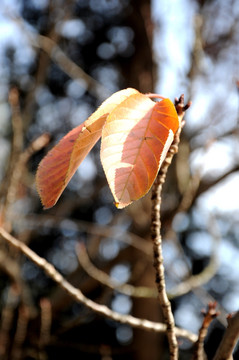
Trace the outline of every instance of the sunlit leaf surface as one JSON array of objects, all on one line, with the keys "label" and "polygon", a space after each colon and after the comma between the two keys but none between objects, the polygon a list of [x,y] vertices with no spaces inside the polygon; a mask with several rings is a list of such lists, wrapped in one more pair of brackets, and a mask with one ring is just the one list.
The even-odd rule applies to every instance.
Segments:
[{"label": "sunlit leaf surface", "polygon": [[174,106],[168,98],[156,103],[143,94],[133,94],[115,108],[108,117],[102,133],[101,160],[110,188],[114,197],[116,206],[122,208],[145,195],[151,187],[162,163],[173,140],[176,131],[178,127],[178,117]]},{"label": "sunlit leaf surface", "polygon": [[101,136],[102,128],[108,115],[115,107],[129,96],[133,94],[138,94],[137,90],[129,88],[115,93],[104,102],[102,104],[85,122],[68,133],[46,156],[39,165],[36,177],[36,185],[42,202],[45,208],[50,208],[55,204],[80,164]]}]

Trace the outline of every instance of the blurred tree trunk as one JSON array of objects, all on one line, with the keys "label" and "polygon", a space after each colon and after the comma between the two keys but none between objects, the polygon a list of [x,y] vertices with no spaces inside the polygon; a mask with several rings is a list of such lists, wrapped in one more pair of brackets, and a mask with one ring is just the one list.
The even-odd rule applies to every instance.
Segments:
[{"label": "blurred tree trunk", "polygon": [[[155,65],[153,59],[152,41],[153,29],[153,25],[151,17],[151,2],[148,0],[136,0],[132,2],[132,11],[128,19],[128,26],[132,28],[134,32],[134,41],[135,51],[133,56],[124,65],[122,72],[126,82],[126,87],[133,87],[144,93],[150,92],[154,92],[155,80],[154,73]],[[163,336],[157,334],[145,332],[141,330],[134,330],[134,334],[133,347],[135,351],[135,359],[141,360],[149,359],[154,360],[159,359],[159,349],[162,345]],[[162,321],[158,300],[152,299],[148,300],[133,298],[133,316],[149,319],[155,321]],[[149,225],[150,216],[147,212],[148,219],[143,226],[138,227],[138,220],[140,216],[141,207],[136,205],[130,214],[135,221],[132,225],[132,231],[137,233],[141,236],[145,237],[150,232]],[[147,271],[144,271],[143,276],[134,283],[135,286],[155,286],[155,274],[152,261],[152,265],[147,266]],[[131,252],[135,251],[132,247]],[[146,207],[148,202],[146,199]],[[131,258],[134,258],[133,253]],[[162,354],[162,349],[160,352]]]},{"label": "blurred tree trunk", "polygon": [[135,51],[133,56],[125,62],[122,71],[127,85],[135,88],[144,93],[152,92],[155,84],[154,71],[155,66],[153,61],[152,44],[153,25],[151,17],[151,2],[148,0],[134,0],[132,3],[132,11],[128,18],[128,26],[132,28],[134,32],[134,41]]}]

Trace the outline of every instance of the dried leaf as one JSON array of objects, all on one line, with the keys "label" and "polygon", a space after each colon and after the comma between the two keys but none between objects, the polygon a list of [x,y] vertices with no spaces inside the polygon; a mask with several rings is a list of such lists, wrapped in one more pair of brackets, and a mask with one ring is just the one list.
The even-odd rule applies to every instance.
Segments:
[{"label": "dried leaf", "polygon": [[101,161],[112,193],[114,197],[117,208],[123,208],[146,194],[152,186],[161,165],[174,138],[174,135],[179,126],[178,117],[174,106],[168,98],[156,103],[143,94],[138,93],[132,95],[122,102],[110,113],[104,126],[102,134],[101,155]]},{"label": "dried leaf", "polygon": [[55,204],[72,177],[80,164],[101,136],[102,128],[109,113],[119,104],[132,94],[138,94],[137,90],[129,88],[115,93],[105,101],[101,105],[85,122],[72,130],[49,152],[39,165],[36,177],[36,185],[42,202],[45,208],[50,208]]}]

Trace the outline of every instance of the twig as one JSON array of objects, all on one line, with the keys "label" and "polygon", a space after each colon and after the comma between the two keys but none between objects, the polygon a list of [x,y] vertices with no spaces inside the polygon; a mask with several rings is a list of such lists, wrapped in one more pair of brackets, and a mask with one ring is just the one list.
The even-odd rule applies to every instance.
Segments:
[{"label": "twig", "polygon": [[110,96],[110,91],[88,74],[79,66],[67,56],[54,40],[46,36],[35,34],[34,35],[27,31],[21,18],[11,16],[11,14],[6,14],[19,26],[21,30],[28,38],[32,46],[39,49],[42,49],[49,57],[53,61],[70,77],[75,80],[79,79],[84,81],[86,85],[88,91],[92,93],[96,97],[103,100],[109,96]]},{"label": "twig", "polygon": [[37,139],[33,140],[30,144],[23,152],[19,153],[18,152],[17,162],[15,163],[14,170],[11,175],[9,186],[7,194],[7,204],[10,205],[16,201],[17,193],[19,188],[19,184],[23,181],[22,179],[27,163],[32,155],[36,152],[40,150],[48,144],[50,140],[50,136],[47,134],[41,134]]},{"label": "twig", "polygon": [[[152,250],[149,242],[144,239],[136,234],[127,231],[127,233],[124,232],[120,233],[117,225],[110,226],[104,225],[98,225],[98,224],[80,220],[76,219],[70,219],[76,225],[78,230],[87,232],[88,234],[95,235],[102,237],[113,238],[128,245],[133,247],[138,250],[143,252],[145,256],[149,257],[150,260],[152,255]],[[55,226],[58,227],[61,222],[67,219],[59,216],[53,216],[49,214],[45,215],[37,215],[27,215],[26,219],[28,224],[31,223],[39,226],[43,225],[52,228]],[[73,229],[70,222],[63,225],[65,229]],[[23,220],[21,217],[21,224]]]},{"label": "twig", "polygon": [[[83,245],[77,253],[80,264],[89,275],[109,287],[117,289],[117,291],[127,294],[134,297],[153,297],[153,298],[157,297],[158,291],[154,288],[143,286],[131,288],[131,285],[119,284],[111,280],[109,276],[102,271],[98,269],[91,263],[85,247]],[[167,293],[169,300],[185,294],[192,290],[193,291],[208,281],[214,274],[217,268],[217,258],[218,240],[215,233],[214,239],[216,244],[213,248],[213,253],[207,266],[201,273],[191,276],[186,280],[180,283]],[[88,233],[106,237],[114,237],[118,230],[117,226],[101,226],[76,219],[73,219],[74,223],[82,230],[84,230]],[[151,248],[147,245],[150,244],[137,235],[129,232],[127,232],[128,236],[118,235],[116,240],[124,242],[142,252],[148,257],[151,253]],[[56,226],[66,218],[57,217],[53,216],[49,215],[31,215],[27,216],[27,220],[39,226],[49,220],[47,226],[52,227]],[[64,224],[64,228],[71,229],[71,224]],[[206,302],[212,301],[214,300],[212,298]],[[219,312],[223,313],[222,308]],[[23,221],[20,217],[21,222]]]},{"label": "twig", "polygon": [[201,182],[195,195],[195,199],[194,200],[198,198],[201,194],[207,191],[214,186],[221,182],[230,175],[236,172],[238,172],[239,168],[238,164],[235,164],[232,168],[227,171],[215,179],[214,179],[207,181],[201,181]]},{"label": "twig", "polygon": [[117,281],[112,279],[111,277],[101,270],[95,267],[92,262],[91,262],[84,244],[79,243],[77,247],[77,254],[79,262],[88,275],[105,285],[112,289],[132,297],[151,298],[157,296],[157,290],[154,288],[146,287],[142,286],[136,287],[132,285],[128,284],[122,284]]},{"label": "twig", "polygon": [[50,301],[46,298],[42,298],[40,301],[41,317],[41,323],[39,341],[39,358],[40,360],[45,358],[44,351],[44,347],[49,343],[50,339],[52,320],[52,309]]},{"label": "twig", "polygon": [[10,344],[11,336],[10,332],[13,325],[14,317],[14,313],[19,301],[19,291],[13,284],[9,289],[7,295],[6,303],[4,305],[1,316],[0,335],[0,358],[2,359],[6,358],[7,354],[8,353]]},{"label": "twig", "polygon": [[219,360],[232,359],[232,354],[239,337],[239,312],[238,310],[235,314],[229,315],[227,319],[228,321],[228,326],[225,332],[220,344],[214,357],[213,360]]},{"label": "twig", "polygon": [[194,354],[192,360],[203,360],[205,359],[204,346],[204,341],[206,337],[208,330],[209,326],[215,317],[217,317],[219,313],[216,310],[216,302],[214,302],[208,304],[208,309],[206,312],[205,310],[202,312],[204,316],[203,322],[201,327],[199,331],[199,336],[197,342],[195,343],[195,347]]},{"label": "twig", "polygon": [[27,332],[27,328],[29,321],[29,309],[25,306],[23,305],[19,308],[18,313],[18,317],[16,330],[13,343],[13,347],[11,353],[11,359],[14,360],[18,360],[22,359],[22,348],[23,344],[26,339]]},{"label": "twig", "polygon": [[106,88],[85,72],[65,54],[55,42],[51,39],[42,35],[37,35],[37,42],[32,42],[33,45],[39,47],[44,50],[57,65],[68,75],[73,79],[83,79],[85,82],[89,91],[95,96],[104,99],[110,95],[109,91]]},{"label": "twig", "polygon": [[[165,324],[153,322],[148,320],[144,319],[137,318],[130,315],[126,315],[120,314],[109,309],[107,306],[98,304],[84,296],[82,292],[78,289],[73,286],[48,262],[43,258],[39,256],[26,245],[11,235],[0,226],[0,235],[12,246],[20,251],[30,259],[37,265],[44,270],[46,274],[69,294],[73,298],[77,301],[80,302],[90,309],[99,314],[118,322],[130,325],[134,327],[154,332],[166,332],[167,328]],[[183,337],[193,342],[197,341],[197,336],[189,331],[175,327],[176,336]]]},{"label": "twig", "polygon": [[153,243],[154,259],[154,265],[156,272],[156,284],[157,284],[159,300],[162,307],[163,314],[167,327],[167,335],[169,344],[170,358],[172,360],[178,359],[178,345],[176,337],[175,325],[170,302],[167,296],[165,282],[162,249],[162,240],[160,232],[161,225],[160,216],[161,194],[163,184],[164,184],[168,168],[171,163],[174,154],[178,151],[178,147],[181,130],[182,130],[184,113],[190,105],[190,102],[184,107],[184,97],[182,94],[181,97],[175,101],[175,106],[178,114],[180,126],[178,132],[176,133],[174,141],[169,150],[165,160],[154,183],[152,191],[152,209],[151,234]]},{"label": "twig", "polygon": [[[79,243],[77,247],[77,253],[78,259],[80,264],[87,274],[96,280],[112,289],[129,296],[141,298],[157,298],[158,292],[154,287],[140,286],[136,287],[132,285],[128,284],[122,284],[117,281],[113,279],[107,274],[103,271],[97,268],[91,261],[87,252],[86,248],[83,243]],[[215,249],[210,259],[208,266],[203,269],[202,272],[196,275],[193,275],[184,281],[180,282],[177,286],[168,292],[167,293],[168,298],[171,299],[184,295],[196,288],[201,286],[206,283],[214,276],[217,269],[218,262],[217,259],[217,252],[216,254],[217,245],[212,248]]]},{"label": "twig", "polygon": [[18,88],[14,87],[10,90],[9,95],[9,103],[11,107],[12,115],[12,119],[13,139],[13,150],[14,154],[18,154],[22,149],[23,145],[23,127],[20,109],[19,96]]},{"label": "twig", "polygon": [[50,338],[51,327],[52,321],[52,310],[50,301],[46,298],[42,298],[40,301],[41,317],[41,323],[40,336],[39,341],[40,347],[42,347],[47,344]]},{"label": "twig", "polygon": [[10,163],[8,167],[6,176],[3,184],[0,191],[0,196],[4,196],[4,201],[1,213],[2,222],[6,221],[5,226],[10,226],[12,220],[9,216],[11,212],[11,205],[16,201],[19,189],[19,184],[21,184],[24,172],[27,162],[33,153],[40,150],[42,147],[46,146],[50,139],[49,134],[44,134],[40,136],[35,140],[23,151],[23,126],[22,117],[20,109],[19,98],[19,94],[17,88],[12,88],[9,93],[9,102],[11,106],[12,114],[12,130],[13,134],[12,139],[12,145]]},{"label": "twig", "polygon": [[27,305],[30,310],[31,308],[31,315],[35,312],[28,286],[26,284],[22,279],[21,276],[21,271],[19,263],[10,257],[8,253],[5,252],[7,251],[0,251],[0,268],[1,272],[5,272],[10,279],[10,280],[13,284],[12,285],[18,293],[20,297],[22,302]]},{"label": "twig", "polygon": [[212,256],[209,263],[207,267],[202,270],[202,272],[196,275],[192,275],[191,277],[184,281],[174,288],[168,293],[168,297],[171,299],[184,295],[197,288],[207,283],[215,274],[218,268],[217,259],[213,254]]},{"label": "twig", "polygon": [[196,197],[197,192],[200,184],[201,182],[201,175],[200,171],[197,171],[196,173],[192,175],[186,188],[181,201],[178,207],[177,212],[187,212],[187,211],[191,206]]},{"label": "twig", "polygon": [[218,251],[220,244],[221,236],[217,228],[215,223],[215,219],[211,216],[208,222],[209,226],[209,230],[212,237],[212,253],[208,264],[200,273],[196,275],[192,275],[186,280],[181,282],[167,294],[170,299],[180,296],[184,295],[189,292],[205,284],[216,274],[218,267]]},{"label": "twig", "polygon": [[9,164],[3,185],[1,187],[1,195],[4,196],[4,202],[1,215],[3,223],[6,219],[8,208],[16,192],[16,184],[12,181],[15,170],[15,166],[18,162],[20,152],[21,153],[23,146],[23,127],[21,114],[20,110],[19,97],[18,89],[14,87],[9,91],[9,103],[11,108],[12,136],[12,142],[10,160]]}]

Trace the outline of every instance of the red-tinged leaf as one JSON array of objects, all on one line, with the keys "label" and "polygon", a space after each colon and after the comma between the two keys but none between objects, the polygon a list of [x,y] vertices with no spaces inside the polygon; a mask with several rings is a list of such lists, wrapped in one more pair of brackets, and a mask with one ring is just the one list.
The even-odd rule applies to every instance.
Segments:
[{"label": "red-tinged leaf", "polygon": [[111,190],[114,197],[116,206],[122,208],[145,195],[151,187],[155,179],[161,165],[173,140],[179,125],[178,117],[174,105],[168,98],[156,103],[143,94],[133,94],[115,108],[108,117],[104,126],[102,134],[101,155],[101,161]]},{"label": "red-tinged leaf", "polygon": [[132,94],[138,94],[137,90],[129,88],[115,93],[105,101],[101,105],[85,122],[72,130],[49,152],[39,165],[36,177],[36,185],[42,202],[45,208],[50,208],[55,204],[80,164],[99,139],[101,135],[103,126],[109,113],[119,104]]}]

